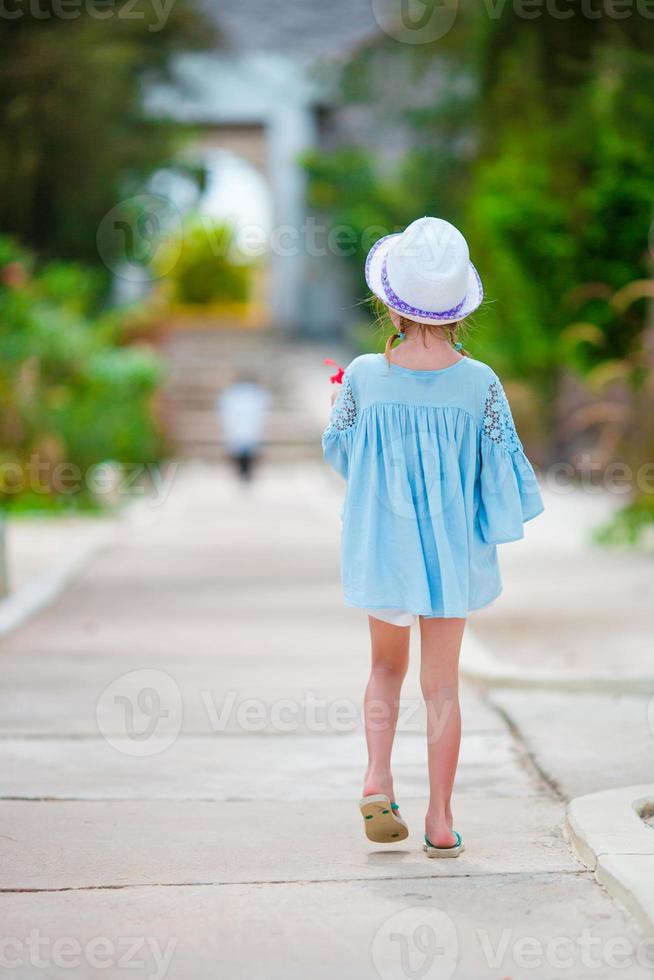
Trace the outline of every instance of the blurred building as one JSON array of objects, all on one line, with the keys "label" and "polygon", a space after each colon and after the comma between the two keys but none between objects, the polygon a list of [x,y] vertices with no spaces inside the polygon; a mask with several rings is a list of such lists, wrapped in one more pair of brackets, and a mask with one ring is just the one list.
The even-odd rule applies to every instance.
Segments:
[{"label": "blurred building", "polygon": [[189,54],[176,60],[172,83],[151,88],[147,96],[148,110],[155,115],[173,116],[201,133],[195,153],[207,172],[207,187],[202,204],[212,215],[250,226],[261,226],[269,243],[265,290],[271,322],[280,329],[318,335],[342,326],[352,303],[351,286],[339,260],[326,248],[326,236],[312,222],[307,210],[305,176],[298,160],[307,149],[339,141],[337,66],[355,47],[381,34],[369,0],[210,0],[222,43],[213,54]]}]

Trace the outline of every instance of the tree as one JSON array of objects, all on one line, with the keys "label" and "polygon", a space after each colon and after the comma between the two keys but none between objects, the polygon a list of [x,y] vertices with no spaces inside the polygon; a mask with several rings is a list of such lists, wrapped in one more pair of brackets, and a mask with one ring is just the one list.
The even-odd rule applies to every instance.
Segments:
[{"label": "tree", "polygon": [[169,157],[180,131],[168,122],[145,118],[142,103],[143,85],[165,74],[174,53],[213,43],[211,27],[191,6],[191,0],[160,5],[144,0],[119,0],[109,8],[103,0],[86,0],[73,8],[56,0],[39,0],[37,18],[33,7],[17,1],[11,16],[0,19],[0,180],[4,191],[0,197],[0,230],[13,235],[42,256],[98,261],[94,238],[101,218],[120,199],[142,185],[147,175]]},{"label": "tree", "polygon": [[[575,21],[545,16],[535,23],[519,17],[513,5],[506,5],[500,20],[489,22],[480,67],[479,147],[466,214],[493,303],[484,322],[484,342],[506,371],[535,378],[548,396],[554,392],[560,363],[559,336],[574,315],[600,323],[604,343],[587,347],[589,364],[626,355],[645,327],[645,305],[641,304],[629,329],[610,307],[577,287],[599,281],[611,292],[647,274],[647,248],[654,183],[651,161],[654,150],[654,108],[645,95],[654,81],[654,59],[649,52],[654,26],[635,14],[628,21],[584,16],[582,2],[568,4]],[[576,297],[587,296],[581,307],[575,308]]]}]

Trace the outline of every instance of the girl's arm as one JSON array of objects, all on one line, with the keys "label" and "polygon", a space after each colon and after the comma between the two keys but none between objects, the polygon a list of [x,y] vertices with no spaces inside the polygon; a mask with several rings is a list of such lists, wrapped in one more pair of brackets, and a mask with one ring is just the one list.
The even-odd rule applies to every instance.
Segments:
[{"label": "girl's arm", "polygon": [[500,380],[494,375],[487,388],[481,423],[480,446],[480,502],[478,514],[480,528],[483,539],[489,544],[498,544],[521,539],[524,535],[523,524],[540,514],[544,509],[538,483],[532,467],[524,452],[516,430],[510,407]]},{"label": "girl's arm", "polygon": [[332,396],[332,408],[330,421],[323,434],[322,441],[323,452],[325,460],[344,477],[347,478],[350,458],[358,414],[356,399],[351,379],[346,371],[340,384],[335,386]]}]

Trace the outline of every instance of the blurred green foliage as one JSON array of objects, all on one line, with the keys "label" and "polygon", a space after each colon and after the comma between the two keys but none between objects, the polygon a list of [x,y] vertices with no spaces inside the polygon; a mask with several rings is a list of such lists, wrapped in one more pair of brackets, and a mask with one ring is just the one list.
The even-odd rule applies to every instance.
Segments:
[{"label": "blurred green foliage", "polygon": [[546,72],[533,71],[538,64],[532,36],[529,43],[508,51],[500,62],[501,75],[490,101],[491,120],[471,174],[471,191],[463,219],[484,277],[488,296],[495,300],[484,317],[481,347],[507,374],[531,378],[547,396],[553,393],[564,353],[558,338],[572,318],[594,321],[602,333],[602,343],[580,349],[569,366],[582,373],[600,361],[628,355],[644,329],[646,306],[641,304],[629,327],[586,285],[598,282],[609,293],[650,273],[648,242],[654,202],[654,102],[636,95],[641,85],[646,90],[654,85],[654,57],[632,49],[597,47],[572,78],[565,98],[551,91]]},{"label": "blurred green foliage", "polygon": [[[376,153],[360,146],[307,157],[312,205],[360,232],[379,227],[375,237],[398,229],[422,214],[439,214],[461,225],[485,281],[487,304],[478,318],[478,354],[490,357],[505,374],[526,377],[550,395],[562,355],[556,338],[573,317],[599,318],[605,345],[588,351],[590,367],[598,359],[625,355],[644,324],[644,303],[639,323],[627,332],[602,303],[575,303],[577,286],[598,280],[611,291],[649,273],[648,237],[654,210],[654,101],[648,95],[654,88],[653,25],[635,14],[630,21],[584,17],[577,8],[575,22],[545,15],[537,22],[519,17],[512,4],[502,5],[500,15],[491,19],[482,5],[464,4],[461,18],[448,36],[433,45],[364,47],[347,66],[343,90],[352,101],[372,100],[384,125],[397,125],[408,147],[394,171],[379,167]],[[414,81],[401,102],[393,90],[399,73],[387,67],[393,58],[407,62]],[[425,98],[425,87],[435,70],[434,99]],[[364,239],[354,262],[359,266],[370,242]]]},{"label": "blurred green foliage", "polygon": [[235,253],[232,243],[234,230],[227,224],[201,222],[185,226],[181,243],[173,239],[168,247],[173,250],[173,256],[180,249],[179,256],[174,263],[169,263],[168,249],[162,249],[157,256],[157,261],[165,268],[172,266],[165,279],[171,291],[170,298],[173,303],[195,305],[206,305],[216,303],[231,303],[246,304],[251,297],[253,265]]},{"label": "blurred green foliage", "polygon": [[597,544],[622,547],[646,544],[651,548],[654,543],[654,497],[651,493],[645,496],[638,497],[615,514],[613,518],[594,532],[594,539]]},{"label": "blurred green foliage", "polygon": [[[382,152],[362,144],[306,157],[312,207],[358,232],[360,246],[351,261],[360,296],[367,295],[362,263],[372,242],[427,213],[446,217],[464,230],[485,285],[485,303],[469,320],[467,346],[475,356],[490,362],[523,397],[522,430],[542,462],[568,452],[558,397],[564,375],[592,399],[619,399],[633,406],[614,450],[634,461],[653,458],[652,432],[642,413],[642,379],[654,371],[650,346],[644,343],[653,300],[644,294],[626,310],[611,301],[620,290],[652,275],[652,224],[654,214],[654,22],[632,9],[629,17],[589,16],[584,0],[569,0],[566,17],[551,16],[544,6],[538,19],[523,16],[515,4],[495,5],[492,17],[488,5],[462,0],[454,28],[433,44],[398,44],[383,38],[360,48],[348,62],[342,76],[343,99],[369,109],[371,125],[379,124]],[[593,380],[603,365],[624,367],[622,386],[593,391]],[[379,346],[379,336],[356,327],[357,343]],[[636,506],[638,520],[652,508]]]},{"label": "blurred green foliage", "polygon": [[[167,78],[175,54],[215,46],[217,39],[209,19],[192,0],[157,5],[143,0],[85,0],[72,9],[50,0],[39,0],[38,9],[18,1],[0,22],[0,180],[4,189],[0,199],[0,362],[0,498],[5,506],[55,509],[74,499],[76,505],[94,503],[87,477],[95,465],[109,460],[121,465],[150,463],[160,457],[163,444],[153,414],[153,396],[161,376],[160,362],[147,347],[129,344],[144,331],[143,311],[105,311],[104,303],[114,258],[105,247],[100,265],[96,238],[101,220],[117,204],[141,192],[148,176],[170,160],[189,129],[148,115],[143,104],[144,86]],[[123,243],[114,235],[117,252]]]},{"label": "blurred green foliage", "polygon": [[214,44],[216,32],[191,0],[158,5],[141,0],[118,0],[108,6],[104,0],[83,0],[72,10],[52,0],[39,0],[37,17],[25,3],[17,2],[11,16],[0,17],[0,176],[0,230],[14,236],[41,256],[97,262],[96,235],[100,220],[118,201],[140,191],[147,176],[168,159],[179,144],[181,128],[167,121],[153,119],[145,114],[142,96],[144,84],[166,77],[173,54]]},{"label": "blurred green foliage", "polygon": [[120,464],[140,464],[158,461],[162,448],[152,409],[152,397],[162,376],[158,358],[147,347],[123,346],[129,328],[128,313],[93,314],[97,281],[93,274],[73,264],[46,265],[40,273],[32,275],[33,258],[7,238],[0,238],[0,487],[0,501],[7,507],[30,498],[40,509],[57,505],[62,495],[83,503],[94,497],[88,478],[92,467],[107,460]]},{"label": "blurred green foliage", "polygon": [[[465,4],[453,31],[434,45],[373,45],[360,50],[344,71],[344,96],[355,102],[373,101],[383,126],[396,125],[408,148],[393,171],[379,164],[377,153],[360,145],[306,156],[312,206],[358,232],[360,247],[354,257],[362,295],[366,292],[360,266],[373,239],[397,230],[423,214],[438,214],[460,225],[470,241],[473,258],[483,275],[487,302],[473,322],[474,353],[491,360],[505,376],[528,379],[548,402],[555,388],[563,351],[557,339],[572,319],[592,319],[602,332],[603,344],[575,350],[575,370],[585,370],[605,358],[624,357],[638,340],[646,319],[644,302],[628,330],[606,305],[576,287],[600,281],[609,292],[649,273],[648,238],[654,211],[654,102],[648,94],[654,89],[654,25],[635,14],[630,21],[584,17],[577,2],[574,21],[544,15],[538,22],[520,17],[512,4],[502,5],[499,16],[491,19],[482,5]],[[413,79],[402,101],[394,90],[399,72],[388,67],[393,59],[408,63],[399,76]],[[433,75],[434,98],[425,98],[425,89]]]}]

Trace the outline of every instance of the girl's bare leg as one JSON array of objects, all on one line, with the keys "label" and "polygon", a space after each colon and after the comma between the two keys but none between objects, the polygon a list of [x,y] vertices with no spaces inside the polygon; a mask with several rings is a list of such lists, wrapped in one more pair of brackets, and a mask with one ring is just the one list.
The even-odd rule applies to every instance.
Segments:
[{"label": "girl's bare leg", "polygon": [[410,627],[400,627],[369,617],[372,652],[371,672],[364,699],[364,718],[369,761],[363,788],[363,796],[381,793],[388,795],[391,801],[395,801],[391,768],[391,755],[397,722],[401,687],[408,667],[409,653]]},{"label": "girl's bare leg", "polygon": [[421,686],[427,710],[428,761],[430,788],[430,799],[425,826],[426,835],[434,846],[448,847],[456,843],[452,828],[451,798],[457,767],[461,735],[461,720],[458,690],[458,671],[459,655],[466,619],[421,618]]}]

